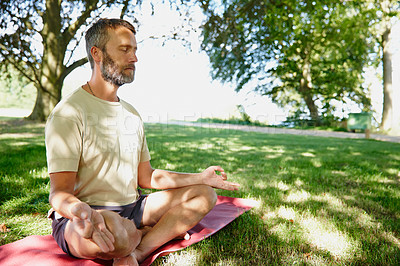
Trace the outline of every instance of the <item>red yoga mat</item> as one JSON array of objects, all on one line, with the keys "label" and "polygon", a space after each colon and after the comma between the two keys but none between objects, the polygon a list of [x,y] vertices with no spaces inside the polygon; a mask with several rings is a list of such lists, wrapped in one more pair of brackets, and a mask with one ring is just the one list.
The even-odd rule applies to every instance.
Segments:
[{"label": "red yoga mat", "polygon": [[[75,259],[67,255],[60,249],[51,235],[41,236],[33,235],[12,243],[0,246],[0,265],[14,266],[27,265],[54,266],[52,265],[75,266],[112,265],[112,261],[96,260]],[[172,252],[180,250],[190,245],[198,242],[215,233],[231,222],[239,216],[256,205],[256,201],[246,199],[218,196],[218,200],[216,206],[194,227],[188,232],[191,236],[190,240],[174,240],[167,243],[152,253],[141,265],[150,265],[157,257],[165,255]]]}]

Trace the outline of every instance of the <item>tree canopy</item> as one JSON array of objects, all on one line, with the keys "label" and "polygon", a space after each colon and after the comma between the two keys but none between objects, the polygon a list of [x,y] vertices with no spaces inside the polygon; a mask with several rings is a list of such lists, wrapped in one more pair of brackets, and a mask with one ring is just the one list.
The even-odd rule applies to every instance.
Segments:
[{"label": "tree canopy", "polygon": [[222,1],[222,7],[212,0],[200,1],[207,17],[203,30],[203,47],[209,56],[213,70],[213,77],[225,81],[236,81],[238,91],[246,85],[250,85],[262,94],[271,96],[273,101],[286,108],[291,107],[295,111],[306,111],[317,123],[322,113],[329,114],[335,110],[334,101],[342,102],[347,99],[356,102],[366,109],[370,108],[370,100],[361,85],[363,68],[368,62],[368,55],[372,46],[369,28],[374,14],[364,6],[363,1],[342,1],[338,0],[326,1],[319,0],[311,1],[290,0],[282,1],[251,1],[234,0]]},{"label": "tree canopy", "polygon": [[61,0],[16,0],[12,1],[1,1],[0,8],[0,67],[13,67],[30,82],[34,84],[37,90],[37,96],[35,106],[30,118],[36,120],[45,120],[51,111],[61,98],[61,91],[64,79],[71,71],[87,62],[87,57],[75,59],[73,55],[79,41],[82,37],[83,28],[112,6],[121,8],[121,15],[132,12],[137,1],[125,0],[75,0],[71,1]]}]

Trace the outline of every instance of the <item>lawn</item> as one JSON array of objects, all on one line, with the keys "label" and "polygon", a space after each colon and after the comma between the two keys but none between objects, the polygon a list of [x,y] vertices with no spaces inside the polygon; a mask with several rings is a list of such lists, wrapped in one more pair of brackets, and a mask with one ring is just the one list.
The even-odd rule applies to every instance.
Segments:
[{"label": "lawn", "polygon": [[[248,198],[258,201],[258,206],[240,217],[215,235],[184,250],[157,260],[155,265],[258,265],[281,264],[376,265],[396,265],[400,259],[400,144],[367,140],[356,140],[307,136],[280,135],[180,126],[149,124],[146,128],[148,144],[151,152],[153,167],[176,171],[193,172],[201,171],[214,163],[223,166],[231,179],[242,184],[241,190],[236,192],[217,190],[220,195]],[[1,120],[0,151],[0,225],[0,245],[6,244],[29,235],[50,233],[50,223],[46,218],[49,183],[46,167],[43,124],[23,123],[17,120]]]}]

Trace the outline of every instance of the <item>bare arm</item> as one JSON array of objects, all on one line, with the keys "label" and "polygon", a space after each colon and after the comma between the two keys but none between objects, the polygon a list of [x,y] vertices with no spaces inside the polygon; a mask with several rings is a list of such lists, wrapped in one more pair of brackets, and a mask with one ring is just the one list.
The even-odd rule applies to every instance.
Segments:
[{"label": "bare arm", "polygon": [[[138,178],[139,186],[143,188],[163,189],[167,189],[183,187],[193,185],[198,185],[202,184],[217,188],[228,190],[237,190],[240,185],[236,183],[226,181],[227,179],[227,175],[221,167],[217,166],[212,166],[200,173],[180,173],[169,171],[157,169],[153,169],[149,161],[145,162],[140,162],[138,170]],[[219,175],[215,172],[218,171],[222,174]]]},{"label": "bare arm", "polygon": [[87,204],[81,201],[73,195],[74,188],[77,172],[59,172],[57,173],[51,173],[50,176],[51,189],[50,190],[49,201],[55,211],[64,217],[69,219],[77,225],[77,232],[84,238],[93,240],[102,250],[104,252],[112,251],[114,248],[113,244],[114,238],[107,228],[103,218],[98,212],[94,210]]},{"label": "bare arm", "polygon": [[76,198],[73,194],[74,186],[76,178],[76,172],[61,172],[57,173],[50,173],[50,180],[51,186],[50,190],[49,201],[55,211],[64,217],[72,220],[75,215],[72,214],[71,209],[74,205],[81,202],[80,200]]}]

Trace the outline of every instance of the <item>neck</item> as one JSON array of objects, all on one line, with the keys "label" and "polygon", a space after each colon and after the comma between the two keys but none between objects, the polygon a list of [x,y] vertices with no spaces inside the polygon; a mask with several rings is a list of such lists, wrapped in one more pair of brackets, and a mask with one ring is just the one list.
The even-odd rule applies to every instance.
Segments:
[{"label": "neck", "polygon": [[118,102],[119,100],[117,93],[119,86],[114,85],[109,83],[109,82],[104,81],[104,79],[95,78],[93,75],[89,82],[85,85],[83,87],[85,90],[96,97],[100,98],[100,99],[112,102]]}]

